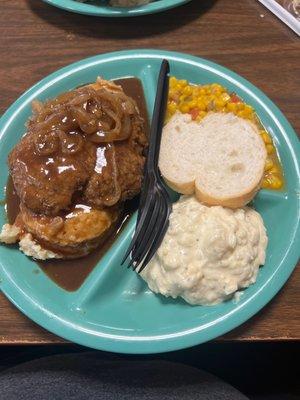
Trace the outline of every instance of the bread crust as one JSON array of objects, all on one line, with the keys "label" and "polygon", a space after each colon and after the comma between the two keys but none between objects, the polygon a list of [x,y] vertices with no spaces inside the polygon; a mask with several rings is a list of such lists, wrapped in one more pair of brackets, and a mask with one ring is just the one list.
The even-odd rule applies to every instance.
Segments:
[{"label": "bread crust", "polygon": [[197,199],[204,204],[214,206],[218,205],[234,209],[243,207],[249,203],[253,199],[260,188],[262,179],[261,179],[258,185],[257,185],[251,190],[240,194],[234,197],[230,198],[216,198],[211,196],[203,191],[195,184],[195,194]]},{"label": "bread crust", "polygon": [[186,195],[190,195],[194,193],[195,191],[195,180],[188,182],[179,184],[175,182],[170,180],[165,176],[164,175],[164,179],[168,186],[173,190],[179,193]]}]

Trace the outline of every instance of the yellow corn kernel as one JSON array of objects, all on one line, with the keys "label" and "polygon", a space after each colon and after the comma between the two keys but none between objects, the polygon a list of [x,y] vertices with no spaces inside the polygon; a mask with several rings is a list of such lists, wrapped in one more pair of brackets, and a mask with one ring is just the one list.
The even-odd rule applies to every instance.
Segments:
[{"label": "yellow corn kernel", "polygon": [[262,188],[266,188],[264,189],[270,188],[271,184],[270,186],[270,182],[268,178],[264,178],[262,182]]},{"label": "yellow corn kernel", "polygon": [[265,132],[261,134],[261,136],[263,140],[265,143],[266,144],[272,144],[272,141],[269,135],[267,135],[269,134]]},{"label": "yellow corn kernel", "polygon": [[198,107],[197,106],[197,100],[194,99],[189,102],[190,109]]},{"label": "yellow corn kernel", "polygon": [[168,103],[168,105],[167,109],[169,113],[174,114],[177,110],[177,108],[176,103],[172,102],[170,103]]},{"label": "yellow corn kernel", "polygon": [[242,111],[244,108],[244,104],[241,102],[237,102],[236,104],[237,110]]},{"label": "yellow corn kernel", "polygon": [[253,108],[249,105],[245,104],[244,109],[245,112],[249,114],[252,114],[253,112]]},{"label": "yellow corn kernel", "polygon": [[184,87],[188,85],[188,84],[187,80],[179,80],[178,83],[181,87]]},{"label": "yellow corn kernel", "polygon": [[211,89],[211,93],[215,95],[220,96],[222,92],[218,89]]},{"label": "yellow corn kernel", "polygon": [[176,79],[172,79],[174,78],[172,76],[169,81],[169,85],[171,90],[172,90],[176,87],[177,83]]},{"label": "yellow corn kernel", "polygon": [[270,187],[273,189],[279,189],[283,186],[283,182],[282,181],[277,175],[273,175],[272,177],[271,175],[270,183]]},{"label": "yellow corn kernel", "polygon": [[220,84],[216,83],[214,83],[210,85],[212,89],[224,90],[223,89],[223,88]]},{"label": "yellow corn kernel", "polygon": [[221,98],[218,98],[214,100],[214,103],[217,108],[221,108],[224,107],[225,103]]},{"label": "yellow corn kernel", "polygon": [[184,103],[180,105],[179,108],[182,113],[187,113],[189,112],[191,108],[189,104],[185,103]]},{"label": "yellow corn kernel", "polygon": [[222,93],[221,98],[225,103],[226,101],[226,103],[230,101],[230,95],[228,93],[224,92],[225,93]]},{"label": "yellow corn kernel", "polygon": [[226,107],[228,108],[226,109],[230,112],[234,112],[233,113],[237,110],[236,103],[229,102]]},{"label": "yellow corn kernel", "polygon": [[267,143],[266,148],[268,154],[273,154],[275,152],[275,148],[272,144],[268,144]]},{"label": "yellow corn kernel", "polygon": [[196,119],[197,122],[198,120],[198,122],[204,118],[206,116],[207,112],[203,111],[200,111]]},{"label": "yellow corn kernel", "polygon": [[201,111],[205,111],[206,109],[206,105],[204,101],[200,99],[200,100],[197,101],[197,109],[198,107]]},{"label": "yellow corn kernel", "polygon": [[247,118],[248,116],[247,112],[245,110],[241,110],[237,112],[237,115],[242,118]]},{"label": "yellow corn kernel", "polygon": [[267,158],[265,165],[265,171],[267,171],[271,170],[274,165],[273,161],[271,160],[273,159]]},{"label": "yellow corn kernel", "polygon": [[183,94],[187,96],[190,96],[192,93],[193,92],[191,87],[190,86],[186,86],[183,91]]},{"label": "yellow corn kernel", "polygon": [[279,169],[275,164],[269,171],[270,174],[278,174],[279,173]]}]

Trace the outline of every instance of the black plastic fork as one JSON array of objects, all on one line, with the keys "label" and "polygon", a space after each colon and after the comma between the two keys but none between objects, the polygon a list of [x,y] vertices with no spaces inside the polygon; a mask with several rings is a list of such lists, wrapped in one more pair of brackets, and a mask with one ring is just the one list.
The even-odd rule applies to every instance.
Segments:
[{"label": "black plastic fork", "polygon": [[138,213],[136,229],[130,245],[122,261],[122,265],[130,255],[130,261],[128,267],[131,267],[139,273],[145,268],[159,247],[167,230],[169,223],[169,217],[171,212],[172,206],[171,200],[162,180],[159,172],[158,163],[161,139],[168,97],[169,81],[168,75],[169,71],[169,64],[167,60],[163,60],[160,71],[155,102],[150,132],[149,148],[146,163]]}]

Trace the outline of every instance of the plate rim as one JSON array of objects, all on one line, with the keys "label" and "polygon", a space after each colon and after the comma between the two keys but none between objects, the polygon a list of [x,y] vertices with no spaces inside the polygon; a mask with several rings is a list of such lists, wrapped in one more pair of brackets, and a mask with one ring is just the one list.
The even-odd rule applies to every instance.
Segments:
[{"label": "plate rim", "polygon": [[[263,308],[277,293],[287,280],[296,266],[299,257],[300,239],[300,226],[298,218],[298,224],[295,230],[293,240],[276,269],[264,284],[242,306],[236,308],[226,315],[221,324],[214,324],[214,328],[209,334],[206,332],[205,338],[200,339],[202,328],[197,327],[184,332],[180,332],[173,336],[169,334],[149,337],[118,337],[114,335],[110,338],[105,335],[94,335],[89,332],[86,336],[71,323],[67,324],[65,320],[56,315],[49,318],[49,311],[37,304],[30,297],[24,297],[20,288],[13,281],[9,285],[7,278],[1,282],[0,287],[5,295],[21,312],[47,330],[67,340],[71,340],[79,344],[101,350],[121,353],[136,354],[146,354],[173,351],[193,346],[211,340],[224,334],[242,324]],[[50,74],[35,84],[23,94],[9,107],[0,120],[0,140],[12,120],[30,100],[30,98],[57,81],[89,66],[96,64],[116,60],[131,58],[139,58],[160,59],[165,57],[171,60],[195,65],[220,72],[231,78],[235,84],[246,86],[247,90],[259,97],[260,102],[264,104],[274,117],[280,117],[280,123],[292,145],[292,155],[297,169],[296,173],[299,177],[300,161],[296,155],[296,149],[300,152],[300,143],[297,139],[295,131],[276,105],[262,92],[258,88],[236,73],[220,65],[205,59],[182,53],[148,49],[135,49],[102,54],[87,58],[68,65]],[[5,270],[0,259],[0,270],[6,275]],[[287,264],[279,275],[278,271],[283,263]],[[259,295],[262,290],[266,292],[264,296]],[[298,204],[298,217],[300,213],[300,208]],[[251,308],[245,307],[251,302]],[[63,333],[60,332],[63,327]]]},{"label": "plate rim", "polygon": [[159,13],[185,4],[193,0],[163,0],[166,4],[160,4],[156,2],[141,6],[134,7],[130,9],[114,8],[110,9],[106,6],[98,6],[97,9],[93,5],[76,2],[73,0],[43,0],[44,2],[56,7],[70,12],[77,13],[85,15],[94,16],[119,18],[126,17],[135,17],[145,15]]}]

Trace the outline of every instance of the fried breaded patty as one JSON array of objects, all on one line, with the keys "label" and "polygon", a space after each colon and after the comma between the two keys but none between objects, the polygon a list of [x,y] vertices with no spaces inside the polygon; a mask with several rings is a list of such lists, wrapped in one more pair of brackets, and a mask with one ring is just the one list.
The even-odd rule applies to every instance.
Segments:
[{"label": "fried breaded patty", "polygon": [[33,213],[24,206],[21,206],[21,211],[18,219],[23,225],[23,229],[27,232],[31,233],[39,242],[56,253],[61,254],[63,258],[72,258],[84,256],[94,249],[106,239],[113,230],[119,219],[121,212],[121,208],[109,208],[105,210],[101,210],[90,208],[83,206],[83,208],[76,207],[68,214],[64,218],[60,217],[41,216]]},{"label": "fried breaded patty", "polygon": [[[72,203],[75,196],[81,195],[89,205],[103,207],[121,202],[133,197],[140,192],[144,161],[143,151],[147,145],[144,123],[133,100],[126,96],[120,87],[110,82],[101,80],[88,87],[121,96],[124,101],[128,100],[131,107],[130,120],[130,136],[124,140],[117,140],[110,143],[95,143],[90,140],[90,136],[83,132],[75,120],[70,122],[72,113],[67,106],[62,105],[63,111],[57,111],[54,98],[50,106],[46,106],[48,115],[40,120],[39,111],[35,113],[28,123],[28,132],[16,145],[9,155],[8,160],[9,167],[16,191],[22,203],[28,208],[36,213],[54,216],[63,210],[67,210]],[[108,196],[113,196],[106,205],[106,200]],[[54,117],[54,126],[49,122]],[[122,102],[118,106],[122,110]],[[85,96],[79,92],[78,96]],[[85,112],[83,107],[80,112]]]},{"label": "fried breaded patty", "polygon": [[145,158],[144,151],[147,145],[146,128],[135,101],[124,93],[121,87],[111,82],[98,79],[96,83],[64,93],[55,98],[42,103],[37,102],[33,103],[33,114],[27,124],[28,131],[9,154],[8,163],[15,190],[20,200],[20,212],[15,222],[19,232],[16,240],[26,242],[20,249],[30,256],[39,258],[39,251],[46,250],[41,253],[41,258],[45,259],[51,252],[51,258],[73,258],[85,256],[105,241],[116,228],[122,212],[124,201],[132,198],[140,192]]}]

